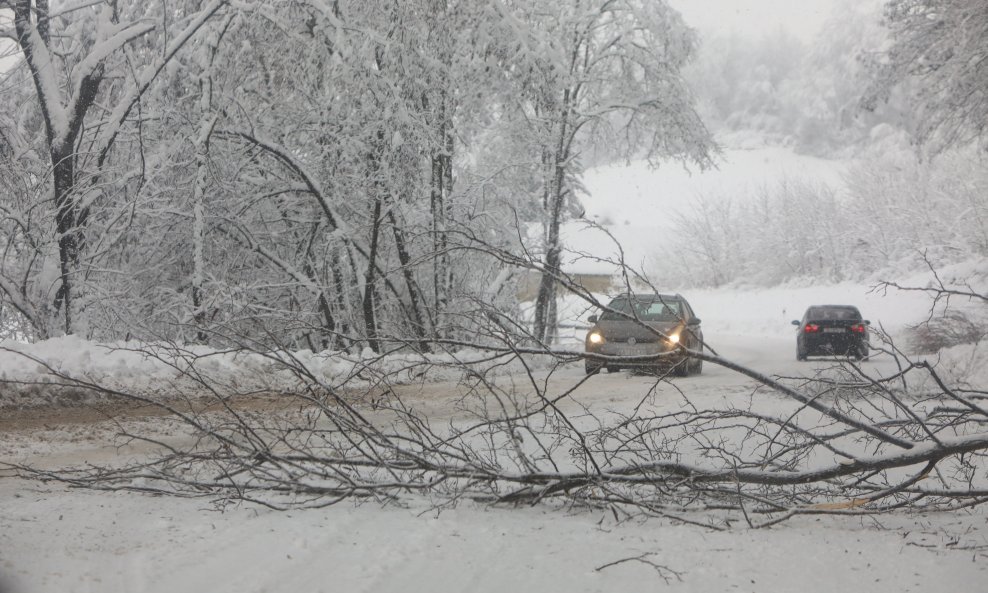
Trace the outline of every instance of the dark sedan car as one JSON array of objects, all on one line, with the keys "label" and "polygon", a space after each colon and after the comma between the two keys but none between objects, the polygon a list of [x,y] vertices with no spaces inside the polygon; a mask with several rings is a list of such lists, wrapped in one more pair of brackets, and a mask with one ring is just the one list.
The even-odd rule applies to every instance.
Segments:
[{"label": "dark sedan car", "polygon": [[672,370],[678,375],[700,374],[702,367],[702,360],[687,357],[684,349],[701,350],[703,340],[700,323],[687,301],[680,295],[654,295],[621,296],[613,299],[599,317],[593,315],[588,319],[593,325],[586,336],[585,349],[587,353],[621,357],[643,357],[635,360],[604,360],[588,357],[585,362],[586,372],[590,374],[605,368],[610,372],[626,368],[635,368],[647,370]]},{"label": "dark sedan car", "polygon": [[792,324],[798,326],[797,343],[797,360],[806,360],[808,356],[821,355],[847,355],[859,360],[867,356],[869,352],[869,337],[868,326],[871,322],[863,319],[861,313],[856,307],[847,305],[819,305],[809,307],[801,320],[793,320]]}]

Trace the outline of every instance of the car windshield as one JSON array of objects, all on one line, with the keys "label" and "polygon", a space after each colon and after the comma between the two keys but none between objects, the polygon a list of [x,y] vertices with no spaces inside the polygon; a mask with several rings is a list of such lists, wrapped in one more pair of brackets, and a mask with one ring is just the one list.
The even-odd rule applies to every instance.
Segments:
[{"label": "car windshield", "polygon": [[631,299],[620,297],[611,301],[608,306],[610,310],[603,312],[600,317],[601,321],[627,319],[626,315],[645,321],[651,321],[681,318],[681,302],[671,298],[656,300]]},{"label": "car windshield", "polygon": [[813,320],[861,320],[861,315],[857,309],[850,307],[817,307],[812,308],[808,311],[807,318]]}]

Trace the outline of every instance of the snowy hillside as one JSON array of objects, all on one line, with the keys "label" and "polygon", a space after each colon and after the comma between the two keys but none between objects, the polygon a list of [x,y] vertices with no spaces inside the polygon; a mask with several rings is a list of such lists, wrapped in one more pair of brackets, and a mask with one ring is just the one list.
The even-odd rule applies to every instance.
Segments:
[{"label": "snowy hillside", "polygon": [[[604,166],[589,170],[584,176],[585,194],[580,198],[585,210],[584,218],[604,228],[613,238],[581,221],[572,221],[564,226],[563,240],[570,251],[617,262],[619,255],[615,239],[624,251],[624,263],[640,270],[652,268],[654,260],[668,254],[671,244],[692,240],[677,226],[677,218],[687,214],[700,203],[715,197],[728,196],[742,204],[758,198],[761,190],[789,180],[840,187],[848,163],[798,154],[786,148],[765,146],[753,141],[753,148],[727,148],[717,160],[716,168],[702,170],[673,162],[654,168],[644,161]],[[615,273],[616,265],[573,255],[565,268],[572,273]]]},{"label": "snowy hillside", "polygon": [[847,162],[830,160],[799,154],[787,148],[768,146],[750,136],[750,147],[736,144],[725,148],[715,160],[717,167],[704,170],[670,161],[656,168],[643,161],[635,161],[629,164],[614,164],[589,170],[583,175],[586,194],[580,200],[586,208],[585,217],[598,223],[612,225],[618,230],[623,226],[642,226],[668,228],[671,214],[685,211],[697,198],[713,194],[729,194],[741,200],[753,199],[759,189],[786,179],[800,179],[840,186]]}]

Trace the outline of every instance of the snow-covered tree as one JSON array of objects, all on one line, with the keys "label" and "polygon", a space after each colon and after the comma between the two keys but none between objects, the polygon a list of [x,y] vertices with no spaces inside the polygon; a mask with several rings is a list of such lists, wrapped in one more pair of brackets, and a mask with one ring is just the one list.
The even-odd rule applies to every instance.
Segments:
[{"label": "snow-covered tree", "polygon": [[984,144],[988,138],[988,0],[891,0],[885,7],[886,22],[891,30],[891,44],[879,59],[876,81],[867,102],[870,107],[887,98],[896,86],[903,83],[918,82],[911,87],[913,118],[917,124],[916,138],[933,153],[975,141]]},{"label": "snow-covered tree", "polygon": [[523,92],[518,108],[532,124],[532,152],[539,158],[544,234],[544,267],[535,306],[534,338],[551,341],[555,323],[555,304],[561,257],[560,224],[573,209],[581,152],[602,143],[619,155],[641,154],[653,162],[671,157],[706,165],[712,145],[708,132],[695,111],[693,98],[680,73],[694,52],[696,39],[679,14],[664,2],[635,0],[562,0],[549,11],[543,2],[515,2],[510,5],[520,22],[530,23],[521,39],[524,49],[517,56],[520,63],[516,70]]},{"label": "snow-covered tree", "polygon": [[[379,1],[267,0],[252,4],[188,1],[162,6],[121,0],[88,5],[52,16],[45,2],[4,2],[20,15],[8,35],[17,39],[33,81],[33,109],[17,124],[14,111],[2,110],[0,124],[11,145],[9,172],[41,146],[47,156],[9,184],[30,187],[9,202],[1,225],[9,251],[3,263],[0,288],[38,336],[81,331],[104,338],[135,336],[211,341],[219,330],[318,349],[368,346],[379,351],[403,343],[428,351],[445,339],[469,334],[476,299],[507,298],[515,268],[530,266],[545,271],[537,333],[542,340],[551,332],[561,220],[579,210],[574,195],[581,154],[588,150],[706,162],[710,141],[679,75],[696,42],[690,31],[667,5],[639,0],[475,3],[440,0]],[[544,250],[516,260],[491,257],[490,248],[530,249],[526,224],[544,223]]]},{"label": "snow-covered tree", "polygon": [[[43,122],[44,142],[50,169],[38,172],[35,202],[29,206],[42,220],[31,229],[39,258],[26,268],[6,270],[0,288],[14,302],[28,292],[41,293],[42,302],[36,299],[33,309],[51,313],[28,316],[40,336],[78,331],[78,314],[85,305],[79,301],[90,263],[86,254],[90,243],[87,231],[94,209],[108,191],[105,169],[126,133],[126,126],[138,116],[142,95],[176,53],[184,47],[205,22],[224,7],[225,1],[190,2],[168,8],[136,5],[118,6],[117,2],[97,3],[53,11],[47,0],[7,0],[0,5],[13,11],[13,29],[3,32],[17,42],[33,81],[37,108]],[[55,265],[55,280],[45,274]],[[54,246],[51,254],[45,245]]]}]

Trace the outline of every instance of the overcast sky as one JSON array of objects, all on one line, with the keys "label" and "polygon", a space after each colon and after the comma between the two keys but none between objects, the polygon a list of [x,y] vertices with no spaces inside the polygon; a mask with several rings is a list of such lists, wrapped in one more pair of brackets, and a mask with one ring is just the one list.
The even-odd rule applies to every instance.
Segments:
[{"label": "overcast sky", "polygon": [[669,4],[681,12],[688,23],[700,31],[701,35],[705,33],[729,33],[733,31],[741,35],[756,36],[782,27],[806,42],[815,34],[834,8],[843,3],[838,0],[668,0]]}]

